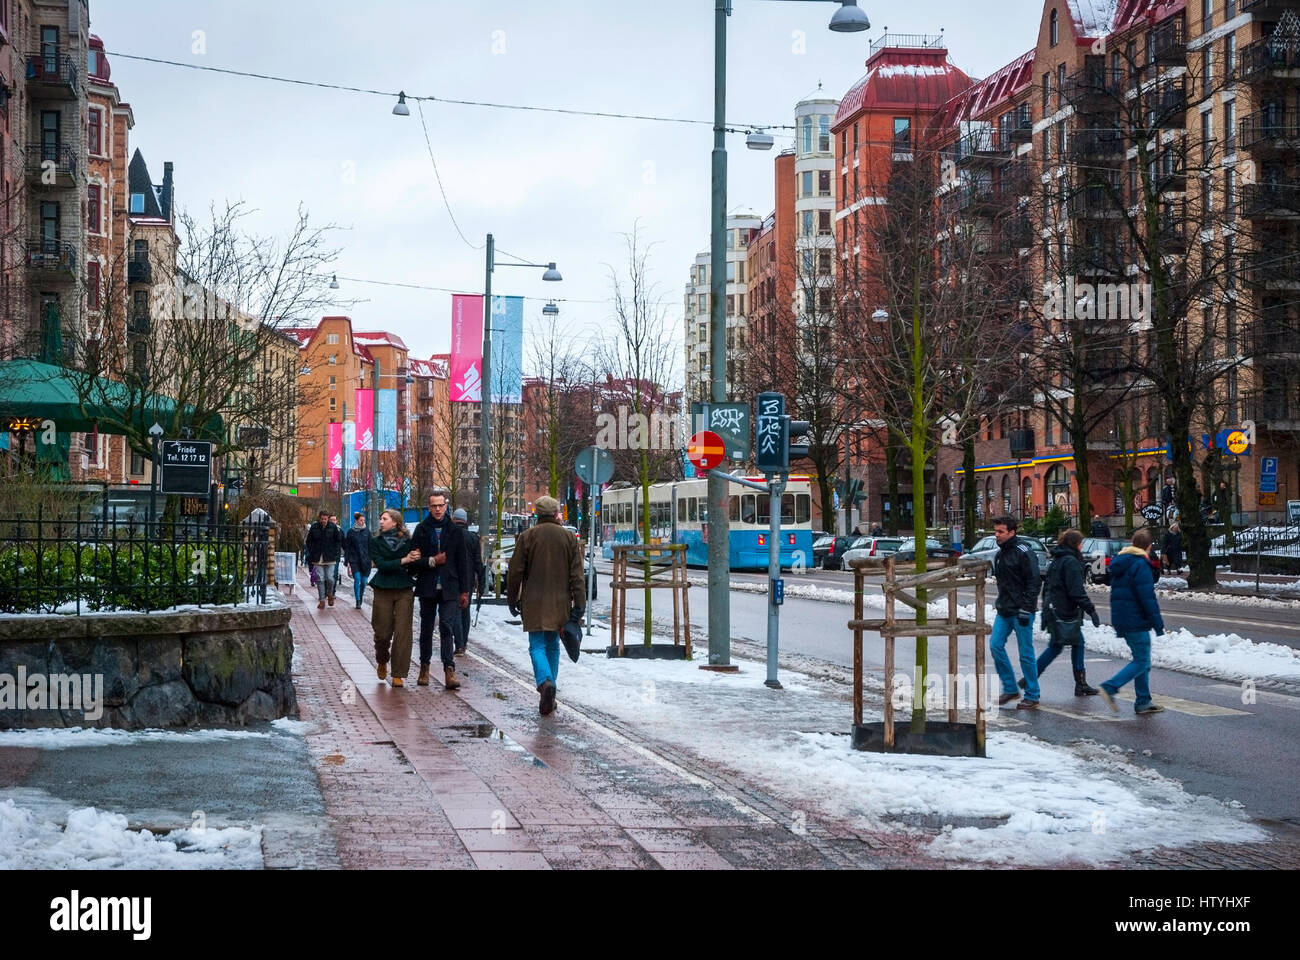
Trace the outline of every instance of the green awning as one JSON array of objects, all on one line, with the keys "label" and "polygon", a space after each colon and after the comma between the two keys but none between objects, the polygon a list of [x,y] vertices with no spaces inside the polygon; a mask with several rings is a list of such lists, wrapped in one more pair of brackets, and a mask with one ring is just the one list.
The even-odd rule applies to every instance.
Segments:
[{"label": "green awning", "polygon": [[[53,420],[59,433],[81,432],[122,433],[109,421],[121,418],[129,403],[129,394],[124,384],[100,378],[94,385],[94,399],[82,403],[76,385],[65,368],[29,359],[0,362],[0,430],[13,418]],[[159,397],[156,403],[137,409],[134,414],[144,422],[135,425],[142,434],[156,421],[166,425],[175,417],[175,401]],[[219,439],[224,436],[222,419],[214,414],[198,433],[197,439]]]}]

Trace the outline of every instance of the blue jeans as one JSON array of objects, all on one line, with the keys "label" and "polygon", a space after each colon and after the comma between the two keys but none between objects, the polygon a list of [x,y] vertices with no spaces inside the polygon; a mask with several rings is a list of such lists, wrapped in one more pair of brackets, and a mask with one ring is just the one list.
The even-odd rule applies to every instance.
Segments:
[{"label": "blue jeans", "polygon": [[560,656],[560,639],[557,631],[530,631],[529,635],[529,650],[535,677],[536,685],[540,687],[547,680],[557,684]]},{"label": "blue jeans", "polygon": [[1135,711],[1151,704],[1152,700],[1149,687],[1149,673],[1151,665],[1151,635],[1148,630],[1121,634],[1132,652],[1132,661],[1119,670],[1117,674],[1100,685],[1106,692],[1113,695],[1132,679],[1135,689]]},{"label": "blue jeans", "polygon": [[352,571],[355,599],[357,606],[361,605],[370,570],[369,566],[363,567],[353,567]]},{"label": "blue jeans", "polygon": [[998,612],[994,621],[990,644],[995,666],[1001,681],[1003,694],[1018,694],[1017,681],[1005,646],[1012,631],[1016,634],[1021,671],[1026,682],[1025,699],[1034,702],[1039,701],[1040,691],[1037,676],[1037,664],[1033,641],[1033,617],[1028,625],[1022,627],[1015,616],[1008,617]]},{"label": "blue jeans", "polygon": [[314,564],[318,579],[317,583],[318,599],[322,601],[335,595],[337,580],[336,574],[337,564],[332,562],[323,564],[319,563]]},{"label": "blue jeans", "polygon": [[[1057,657],[1064,647],[1064,645],[1049,644],[1048,648],[1040,655],[1037,661],[1037,673],[1040,677],[1046,667]],[[1082,641],[1071,646],[1071,659],[1073,671],[1085,671],[1084,645]]]}]

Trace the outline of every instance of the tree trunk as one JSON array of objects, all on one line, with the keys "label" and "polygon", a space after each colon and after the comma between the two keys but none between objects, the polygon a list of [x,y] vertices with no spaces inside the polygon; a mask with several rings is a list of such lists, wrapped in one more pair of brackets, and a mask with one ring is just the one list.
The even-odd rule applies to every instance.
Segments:
[{"label": "tree trunk", "polygon": [[889,508],[885,517],[885,529],[887,534],[893,538],[899,535],[899,498],[900,492],[898,470],[899,449],[897,442],[891,435],[886,446],[886,463],[887,485]]},{"label": "tree trunk", "polygon": [[[963,550],[975,543],[977,491],[975,481],[975,436],[968,436],[964,444],[963,455],[963,473],[965,480],[962,498],[962,506],[964,523],[963,540]],[[1022,493],[1018,491],[1017,496],[1022,497]]]},{"label": "tree trunk", "polygon": [[[920,304],[920,270],[914,284],[915,299],[912,318],[912,379],[910,447],[914,529],[916,549],[916,568],[919,573],[927,570],[926,546],[925,471],[928,434],[925,419],[925,389],[922,323],[922,308]],[[924,734],[926,726],[925,691],[928,668],[928,637],[918,636],[915,643],[914,699],[910,730],[914,734]],[[928,589],[917,588],[919,607],[916,612],[917,626],[928,624],[927,607]]]},{"label": "tree trunk", "polygon": [[1072,407],[1070,428],[1071,432],[1072,450],[1078,496],[1077,502],[1078,506],[1077,525],[1080,530],[1085,532],[1092,519],[1092,509],[1089,484],[1090,476],[1087,449],[1087,433],[1081,401],[1077,396]]}]

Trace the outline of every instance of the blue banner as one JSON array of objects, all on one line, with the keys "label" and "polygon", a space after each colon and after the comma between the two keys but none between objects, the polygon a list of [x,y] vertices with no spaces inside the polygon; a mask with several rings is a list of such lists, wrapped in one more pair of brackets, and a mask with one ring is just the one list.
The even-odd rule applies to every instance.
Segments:
[{"label": "blue banner", "polygon": [[493,402],[522,403],[523,301],[523,297],[507,296],[495,296],[492,305],[492,348],[490,389]]},{"label": "blue banner", "polygon": [[344,470],[349,471],[359,469],[359,456],[356,447],[356,424],[352,421],[345,421],[343,425]]},{"label": "blue banner", "polygon": [[378,393],[378,439],[377,450],[382,451],[396,451],[397,409],[397,391],[393,389],[380,389]]}]

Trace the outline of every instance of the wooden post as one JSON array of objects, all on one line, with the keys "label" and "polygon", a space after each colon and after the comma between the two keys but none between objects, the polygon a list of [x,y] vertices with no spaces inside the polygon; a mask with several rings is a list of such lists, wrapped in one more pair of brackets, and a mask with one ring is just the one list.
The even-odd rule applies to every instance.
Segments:
[{"label": "wooden post", "polygon": [[690,632],[688,593],[690,585],[686,563],[686,553],[684,548],[681,554],[681,573],[682,583],[681,588],[684,630],[684,636],[687,658],[693,659]]},{"label": "wooden post", "polygon": [[985,640],[987,636],[985,616],[985,571],[982,567],[976,573],[975,602],[975,620],[977,627],[975,642],[976,700],[976,734],[978,749],[983,752],[985,744],[985,726],[986,722],[985,707],[988,692],[984,689],[985,681]]},{"label": "wooden post", "polygon": [[889,750],[895,749],[895,738],[893,698],[895,678],[894,656],[895,652],[895,593],[896,587],[894,559],[891,555],[886,561],[884,626],[881,632],[884,639],[885,659],[884,746]]},{"label": "wooden post", "polygon": [[955,724],[958,720],[957,703],[958,644],[957,621],[957,590],[953,588],[948,591],[948,613],[947,622],[952,631],[949,635],[949,674],[947,687],[948,709],[948,721]]},{"label": "wooden post", "polygon": [[[854,631],[853,667],[854,673],[854,724],[860,726],[863,722],[863,629],[859,626],[855,626]],[[854,621],[861,621],[864,617],[864,569],[855,567]]]}]

